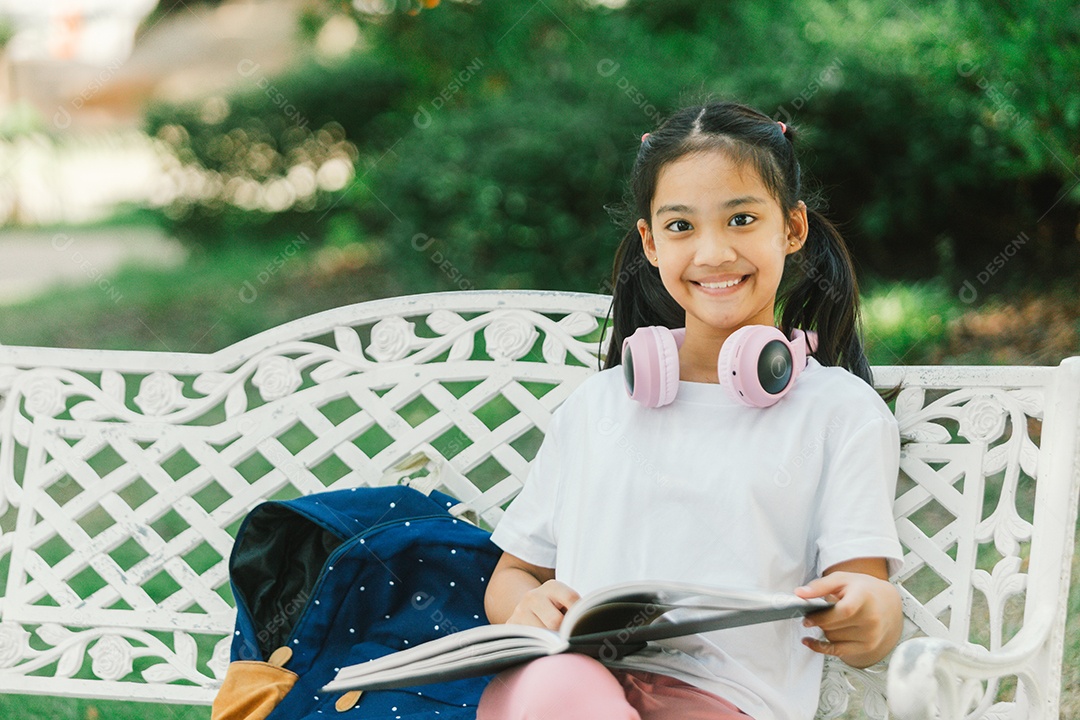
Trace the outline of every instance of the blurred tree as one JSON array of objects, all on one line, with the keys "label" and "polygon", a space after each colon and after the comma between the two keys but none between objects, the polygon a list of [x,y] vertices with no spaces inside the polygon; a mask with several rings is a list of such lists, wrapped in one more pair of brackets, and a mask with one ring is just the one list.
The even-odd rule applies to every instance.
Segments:
[{"label": "blurred tree", "polygon": [[[276,240],[310,228],[314,219],[328,212],[352,177],[354,164],[382,154],[403,121],[393,114],[408,86],[405,74],[398,68],[372,55],[358,54],[328,68],[312,59],[286,75],[271,79],[260,74],[256,64],[241,70],[250,73],[251,87],[228,98],[212,98],[200,104],[182,106],[158,105],[147,109],[147,129],[170,149],[175,159],[170,168],[176,197],[165,209],[165,215],[182,239],[204,245],[242,241]],[[355,138],[363,138],[363,153],[357,150]]]},{"label": "blurred tree", "polygon": [[300,23],[315,45],[329,23],[356,22],[361,40],[343,61],[314,58],[279,78],[252,77],[256,87],[209,105],[155,108],[148,116],[150,131],[167,141],[175,154],[178,194],[166,213],[181,235],[205,243],[303,231],[318,241],[376,243],[417,279],[441,287],[515,286],[601,289],[622,230],[612,226],[604,207],[618,202],[640,136],[675,108],[710,97],[738,98],[806,131],[800,141],[804,165],[828,198],[864,269],[889,278],[946,273],[956,282],[979,271],[1019,235],[1031,238],[1035,252],[1019,252],[1013,268],[1059,274],[1080,270],[1077,251],[1079,92],[1070,81],[1080,63],[1080,11],[1068,3],[1025,0],[1024,7],[874,0],[836,4],[823,1],[707,4],[688,0],[633,0],[615,10],[583,0],[550,0],[532,7],[487,1],[383,2],[378,14],[338,0],[312,0]]}]

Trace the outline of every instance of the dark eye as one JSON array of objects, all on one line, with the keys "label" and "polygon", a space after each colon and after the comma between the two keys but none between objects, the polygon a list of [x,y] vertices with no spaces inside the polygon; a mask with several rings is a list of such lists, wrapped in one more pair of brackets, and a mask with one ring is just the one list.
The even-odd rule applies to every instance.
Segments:
[{"label": "dark eye", "polygon": [[[668,224],[666,228],[675,232],[683,232],[690,229],[690,225],[687,221],[683,220],[677,220]],[[682,226],[680,227],[673,227],[675,226]]]},{"label": "dark eye", "polygon": [[753,216],[746,214],[738,214],[732,218],[729,224],[736,226],[745,226],[752,223],[755,219]]}]

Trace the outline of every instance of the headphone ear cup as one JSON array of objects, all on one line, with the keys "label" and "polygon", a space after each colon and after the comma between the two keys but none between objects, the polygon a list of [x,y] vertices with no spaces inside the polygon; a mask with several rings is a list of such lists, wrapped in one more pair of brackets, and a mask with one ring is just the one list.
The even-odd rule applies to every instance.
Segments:
[{"label": "headphone ear cup", "polygon": [[625,386],[628,396],[647,407],[658,407],[669,404],[674,400],[678,389],[679,370],[677,338],[670,329],[662,326],[645,326],[637,329],[634,334],[624,340],[622,354]]},{"label": "headphone ear cup", "polygon": [[794,366],[791,344],[778,328],[764,325],[748,325],[737,330],[725,340],[718,358],[718,376],[721,385],[725,387],[732,398],[746,406],[763,408],[773,405],[789,391],[794,382],[796,372]]},{"label": "headphone ear cup", "polygon": [[752,406],[745,398],[742,373],[738,364],[742,357],[746,337],[753,326],[745,326],[732,333],[724,342],[718,357],[717,366],[719,383],[727,392],[730,397],[744,405]]}]

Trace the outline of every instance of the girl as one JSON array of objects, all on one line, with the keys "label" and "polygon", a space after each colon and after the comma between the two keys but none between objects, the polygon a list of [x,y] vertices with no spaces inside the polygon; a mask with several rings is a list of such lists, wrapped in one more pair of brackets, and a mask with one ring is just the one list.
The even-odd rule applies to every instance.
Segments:
[{"label": "girl", "polygon": [[[519,497],[512,504],[491,538],[504,551],[486,590],[488,620],[558,628],[565,612],[585,592],[621,581],[658,579],[792,592],[806,598],[833,595],[837,605],[798,621],[783,621],[717,631],[658,642],[607,666],[580,654],[545,657],[498,674],[481,698],[477,720],[739,718],[809,720],[816,711],[824,653],[861,668],[881,660],[899,639],[902,619],[899,594],[888,581],[903,557],[890,510],[899,462],[899,431],[890,410],[872,387],[869,367],[856,331],[857,289],[849,256],[836,229],[801,200],[800,170],[793,149],[795,130],[739,103],[717,102],[681,110],[642,140],[630,181],[636,222],[617,251],[614,270],[613,335],[605,369],[590,377],[557,409]],[[797,328],[818,331],[818,348],[784,398],[769,408],[746,407],[719,384],[717,359],[726,338],[745,325],[774,325],[778,305],[785,336]],[[677,355],[678,385],[674,400],[662,407],[645,407],[628,396],[620,366],[623,340],[641,326],[686,327]]]}]

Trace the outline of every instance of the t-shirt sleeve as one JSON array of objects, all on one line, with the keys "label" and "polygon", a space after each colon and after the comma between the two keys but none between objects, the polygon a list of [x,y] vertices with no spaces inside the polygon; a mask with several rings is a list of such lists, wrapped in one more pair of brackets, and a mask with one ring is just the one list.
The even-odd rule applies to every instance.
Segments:
[{"label": "t-shirt sleeve", "polygon": [[552,416],[547,432],[536,455],[530,465],[523,488],[507,509],[492,535],[492,541],[503,550],[535,565],[550,568],[555,568],[557,540],[555,530],[555,520],[558,510],[562,474],[561,439],[561,413],[557,410]]},{"label": "t-shirt sleeve", "polygon": [[903,552],[896,533],[896,527],[892,509],[899,469],[899,432],[895,418],[890,416],[872,419],[839,443],[836,450],[826,457],[816,525],[817,576],[836,563],[863,557],[882,557],[886,559],[890,576],[896,573],[902,565]]}]

